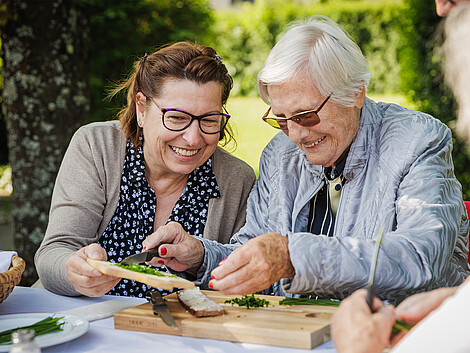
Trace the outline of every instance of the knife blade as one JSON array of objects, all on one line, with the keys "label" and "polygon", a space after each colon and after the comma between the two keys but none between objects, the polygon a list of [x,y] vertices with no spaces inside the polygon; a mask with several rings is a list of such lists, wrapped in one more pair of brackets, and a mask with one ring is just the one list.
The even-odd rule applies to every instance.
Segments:
[{"label": "knife blade", "polygon": [[122,260],[121,263],[125,265],[140,264],[149,261],[154,257],[159,256],[158,252],[159,246],[158,247],[148,250],[144,251],[140,253],[131,255]]},{"label": "knife blade", "polygon": [[154,315],[159,315],[165,324],[169,326],[177,328],[178,327],[166,304],[159,291],[149,291],[146,293],[146,297],[152,304]]},{"label": "knife blade", "polygon": [[367,292],[366,301],[371,311],[374,312],[372,303],[374,298],[376,294],[375,283],[375,275],[378,262],[378,257],[383,235],[383,227],[380,227],[376,238],[375,243],[372,260],[371,262],[368,283],[367,288]]}]

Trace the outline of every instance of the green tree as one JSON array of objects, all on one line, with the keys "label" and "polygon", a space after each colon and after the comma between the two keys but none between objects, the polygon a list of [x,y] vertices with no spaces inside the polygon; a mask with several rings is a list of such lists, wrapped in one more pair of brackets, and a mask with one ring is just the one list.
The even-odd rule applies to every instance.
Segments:
[{"label": "green tree", "polygon": [[211,28],[214,20],[208,0],[160,0],[156,1],[140,0],[136,1],[120,0],[80,0],[87,5],[89,14],[91,41],[90,49],[89,78],[91,93],[91,115],[93,121],[112,119],[125,101],[125,97],[119,97],[117,101],[106,101],[107,91],[112,84],[123,79],[127,73],[131,70],[133,62],[139,57],[151,52],[167,43],[185,40],[196,41],[202,43],[211,35]]},{"label": "green tree", "polygon": [[113,103],[104,101],[108,87],[125,76],[136,58],[169,42],[188,40],[203,42],[210,31],[213,20],[208,0],[99,0],[48,0],[44,1],[24,0],[0,0],[3,69],[4,83],[2,108],[6,119],[10,151],[9,158],[12,168],[13,193],[12,200],[15,247],[28,263],[23,282],[30,285],[36,278],[32,260],[35,252],[45,233],[52,190],[59,165],[72,134],[81,125],[90,121],[111,119],[125,98]]},{"label": "green tree", "polygon": [[13,193],[12,198],[15,248],[27,264],[23,277],[22,284],[29,285],[37,279],[33,260],[35,252],[43,237],[47,224],[47,219],[54,180],[66,147],[72,134],[76,128],[88,119],[88,89],[86,60],[88,44],[87,18],[83,15],[81,7],[76,3],[60,0],[40,1],[17,1],[11,0],[0,3],[8,17],[1,28],[2,40],[2,52],[4,85],[2,95],[3,99],[2,106],[8,131],[9,157],[12,168]]}]

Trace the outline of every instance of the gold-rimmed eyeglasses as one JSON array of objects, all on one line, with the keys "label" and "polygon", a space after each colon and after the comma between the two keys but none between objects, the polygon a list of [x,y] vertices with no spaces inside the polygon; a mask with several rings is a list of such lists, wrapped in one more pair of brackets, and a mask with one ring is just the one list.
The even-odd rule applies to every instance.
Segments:
[{"label": "gold-rimmed eyeglasses", "polygon": [[267,111],[262,118],[264,121],[274,128],[284,130],[288,130],[287,121],[291,120],[296,123],[302,126],[310,127],[318,124],[320,121],[318,114],[323,107],[327,102],[331,96],[331,93],[321,104],[318,108],[298,113],[288,118],[280,118],[273,115],[269,115],[271,111],[271,106]]}]

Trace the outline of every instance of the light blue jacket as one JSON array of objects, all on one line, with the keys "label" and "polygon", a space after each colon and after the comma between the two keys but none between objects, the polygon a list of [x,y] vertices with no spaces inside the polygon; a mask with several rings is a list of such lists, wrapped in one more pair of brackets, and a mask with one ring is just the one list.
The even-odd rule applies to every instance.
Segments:
[{"label": "light blue jacket", "polygon": [[467,260],[468,248],[468,219],[462,199],[461,186],[454,175],[451,155],[452,139],[450,130],[438,120],[428,115],[392,104],[376,103],[367,98],[362,110],[359,130],[351,146],[343,173],[347,181],[342,191],[333,237],[306,233],[309,201],[321,189],[322,167],[309,162],[304,153],[282,132],[276,135],[264,149],[260,162],[260,175],[249,197],[246,224],[231,239],[231,245],[222,245],[202,239],[205,249],[204,263],[198,274],[199,281],[204,287],[210,279],[210,271],[236,247],[261,234],[276,232],[289,237],[290,258],[295,270],[295,277],[283,279],[269,288],[276,296],[287,293],[308,294],[342,299],[357,289],[366,286],[374,244],[379,227],[383,226],[385,231],[379,257],[376,278],[377,293],[380,298],[396,302],[413,293],[444,286],[459,285],[470,272]]}]

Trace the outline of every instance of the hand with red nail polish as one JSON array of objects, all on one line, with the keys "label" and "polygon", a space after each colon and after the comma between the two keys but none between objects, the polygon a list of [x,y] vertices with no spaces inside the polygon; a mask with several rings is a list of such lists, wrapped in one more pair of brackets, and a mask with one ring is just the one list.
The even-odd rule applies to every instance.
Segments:
[{"label": "hand with red nail polish", "polygon": [[186,272],[194,276],[202,263],[204,256],[204,248],[202,244],[199,240],[185,232],[181,224],[174,222],[170,222],[159,228],[144,240],[141,246],[151,249],[160,246],[159,251],[159,257],[155,257],[147,264],[158,266],[160,260],[164,260],[165,266],[175,271],[182,272]]}]

